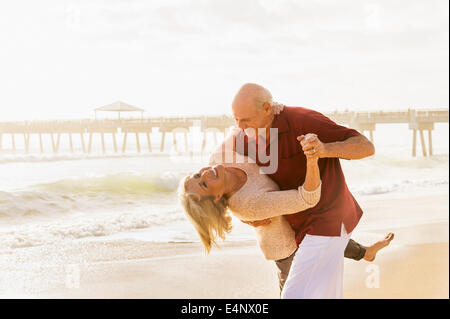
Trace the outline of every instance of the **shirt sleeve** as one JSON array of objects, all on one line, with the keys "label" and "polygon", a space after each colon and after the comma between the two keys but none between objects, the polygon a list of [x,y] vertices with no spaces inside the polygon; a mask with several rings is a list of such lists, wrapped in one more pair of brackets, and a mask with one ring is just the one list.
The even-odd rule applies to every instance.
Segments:
[{"label": "shirt sleeve", "polygon": [[339,125],[324,115],[318,112],[313,110],[309,110],[303,117],[296,120],[300,123],[302,134],[313,133],[317,134],[320,140],[325,143],[330,143],[334,142],[343,141],[351,137],[361,135],[357,130],[353,129],[340,125]]},{"label": "shirt sleeve", "polygon": [[321,194],[321,187],[322,183],[313,191],[307,191],[301,186],[295,190],[273,191],[261,192],[247,200],[247,206],[245,210],[245,218],[240,219],[245,220],[252,221],[265,219],[283,215],[293,214],[314,207],[319,202]]}]

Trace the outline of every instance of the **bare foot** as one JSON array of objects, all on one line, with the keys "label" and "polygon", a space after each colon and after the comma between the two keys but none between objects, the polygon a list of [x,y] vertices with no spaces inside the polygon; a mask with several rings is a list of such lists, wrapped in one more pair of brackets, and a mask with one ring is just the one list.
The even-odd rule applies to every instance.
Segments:
[{"label": "bare foot", "polygon": [[366,251],[364,256],[364,260],[369,261],[371,262],[375,260],[376,255],[378,251],[385,247],[389,245],[389,243],[393,240],[394,236],[394,233],[390,233],[385,236],[385,238],[381,240],[370,246],[365,247]]}]

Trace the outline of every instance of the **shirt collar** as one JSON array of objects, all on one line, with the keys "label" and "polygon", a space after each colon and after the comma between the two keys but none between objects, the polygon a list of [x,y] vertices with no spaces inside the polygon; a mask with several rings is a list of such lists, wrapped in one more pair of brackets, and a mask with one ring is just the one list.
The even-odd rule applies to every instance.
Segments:
[{"label": "shirt collar", "polygon": [[278,133],[284,133],[289,131],[289,125],[286,112],[282,111],[280,114],[276,115],[272,124],[271,128],[276,128],[278,129]]}]

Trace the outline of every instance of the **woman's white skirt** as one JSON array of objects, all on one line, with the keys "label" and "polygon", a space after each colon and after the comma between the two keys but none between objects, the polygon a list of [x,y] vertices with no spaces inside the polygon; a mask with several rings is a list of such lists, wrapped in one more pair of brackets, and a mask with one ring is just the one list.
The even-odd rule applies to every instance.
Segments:
[{"label": "woman's white skirt", "polygon": [[295,254],[287,280],[282,291],[282,299],[314,299],[318,298],[333,299],[342,298],[343,292],[344,252],[350,238],[351,234],[347,234],[343,223],[340,237],[306,235],[301,243],[299,248]]}]

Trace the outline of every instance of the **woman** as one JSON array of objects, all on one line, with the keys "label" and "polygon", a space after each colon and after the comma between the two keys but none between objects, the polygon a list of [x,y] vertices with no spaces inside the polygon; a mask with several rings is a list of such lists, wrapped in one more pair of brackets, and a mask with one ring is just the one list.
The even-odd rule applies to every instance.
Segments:
[{"label": "woman", "polygon": [[188,217],[195,227],[205,248],[208,253],[218,238],[224,239],[226,234],[231,230],[231,219],[228,209],[237,217],[242,220],[254,221],[271,218],[271,223],[264,227],[256,227],[256,231],[259,245],[266,259],[277,260],[290,256],[297,248],[294,232],[288,223],[281,215],[291,214],[305,210],[316,205],[320,199],[321,183],[317,156],[307,156],[307,171],[304,184],[297,190],[280,191],[276,183],[267,176],[260,173],[258,165],[254,163],[249,163],[245,158],[237,159],[231,163],[202,168],[198,173],[186,177],[180,185],[180,199]]}]

